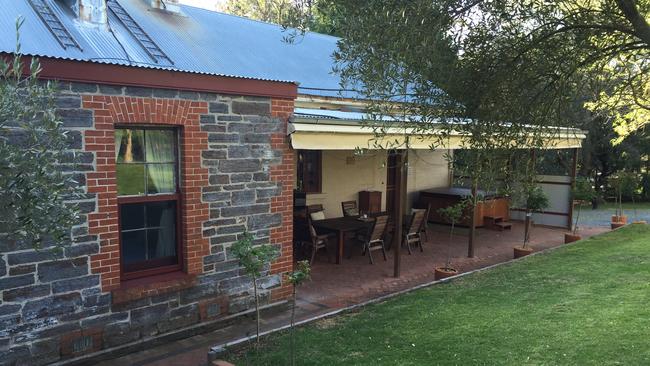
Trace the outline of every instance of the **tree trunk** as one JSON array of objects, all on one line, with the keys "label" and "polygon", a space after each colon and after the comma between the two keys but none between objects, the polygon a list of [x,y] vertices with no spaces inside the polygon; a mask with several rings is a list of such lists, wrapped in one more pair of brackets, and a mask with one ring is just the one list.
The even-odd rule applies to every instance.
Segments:
[{"label": "tree trunk", "polygon": [[523,247],[525,248],[527,246],[529,239],[530,235],[531,221],[531,214],[530,210],[526,210],[525,223],[525,231]]},{"label": "tree trunk", "polygon": [[578,228],[578,224],[581,212],[581,208],[582,206],[579,202],[578,204],[578,210],[574,226],[573,231],[573,235],[576,235]]},{"label": "tree trunk", "polygon": [[260,339],[260,316],[259,301],[257,287],[257,278],[253,276],[254,292],[255,303],[256,313],[256,345],[260,346],[259,345]]},{"label": "tree trunk", "polygon": [[290,328],[290,365],[293,366],[295,365],[295,357],[294,334],[295,315],[296,299],[296,287],[294,284],[293,289],[293,300],[291,313]]},{"label": "tree trunk", "polygon": [[644,17],[639,11],[635,0],[616,0],[616,4],[623,14],[633,27],[635,35],[648,46],[650,46],[650,26]]},{"label": "tree trunk", "polygon": [[448,269],[451,267],[451,249],[452,245],[454,228],[456,222],[452,220],[450,234],[447,251],[447,259],[445,264],[445,268]]},{"label": "tree trunk", "polygon": [[476,236],[476,226],[475,213],[477,208],[478,200],[477,194],[478,190],[478,183],[473,178],[471,190],[472,201],[472,205],[470,221],[470,227],[468,243],[468,257],[473,258],[475,254],[474,247]]}]

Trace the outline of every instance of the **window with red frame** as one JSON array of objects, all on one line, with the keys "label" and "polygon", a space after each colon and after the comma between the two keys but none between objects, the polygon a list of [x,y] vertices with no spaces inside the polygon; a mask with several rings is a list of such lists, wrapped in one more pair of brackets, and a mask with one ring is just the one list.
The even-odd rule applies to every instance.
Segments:
[{"label": "window with red frame", "polygon": [[115,129],[115,141],[120,239],[122,277],[127,279],[178,270],[181,268],[180,253],[180,203],[177,131],[169,128],[135,128],[130,127]]}]

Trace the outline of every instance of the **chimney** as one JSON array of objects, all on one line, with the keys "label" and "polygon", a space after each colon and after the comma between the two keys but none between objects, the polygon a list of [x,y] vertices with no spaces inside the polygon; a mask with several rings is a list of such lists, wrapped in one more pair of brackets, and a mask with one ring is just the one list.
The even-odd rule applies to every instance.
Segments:
[{"label": "chimney", "polygon": [[161,10],[176,14],[181,14],[181,8],[180,10],[179,0],[150,0],[150,4],[152,8]]},{"label": "chimney", "polygon": [[67,0],[66,2],[69,4],[80,22],[85,25],[98,26],[105,26],[108,20],[107,15],[107,0]]}]

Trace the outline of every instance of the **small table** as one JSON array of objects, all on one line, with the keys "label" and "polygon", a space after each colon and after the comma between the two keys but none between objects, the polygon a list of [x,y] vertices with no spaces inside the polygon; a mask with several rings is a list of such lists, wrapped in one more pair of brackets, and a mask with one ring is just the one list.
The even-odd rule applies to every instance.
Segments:
[{"label": "small table", "polygon": [[370,225],[372,225],[372,220],[365,221],[361,220],[356,217],[340,217],[314,221],[311,222],[314,228],[337,233],[338,241],[336,264],[341,264],[343,256],[344,241],[346,233],[353,233],[364,229],[368,229]]}]

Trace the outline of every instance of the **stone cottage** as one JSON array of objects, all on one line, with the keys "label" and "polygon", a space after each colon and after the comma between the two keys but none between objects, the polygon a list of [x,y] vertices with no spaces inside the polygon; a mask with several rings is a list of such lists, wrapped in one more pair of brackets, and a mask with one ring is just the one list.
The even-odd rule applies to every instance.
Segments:
[{"label": "stone cottage", "polygon": [[[396,211],[395,166],[385,149],[361,156],[354,153],[357,147],[367,147],[374,134],[359,123],[365,118],[363,95],[341,88],[339,77],[331,72],[338,38],[308,32],[292,45],[282,41],[287,36],[279,26],[177,4],[177,0],[5,0],[0,16],[0,57],[11,58],[16,49],[14,23],[22,16],[21,45],[25,61],[37,56],[42,66],[41,79],[58,81],[57,112],[69,133],[70,155],[76,157],[62,167],[80,183],[82,218],[72,229],[73,243],[60,254],[0,240],[0,365],[35,364],[87,360],[102,353],[115,353],[145,347],[148,342],[168,340],[215,329],[252,308],[252,287],[228,249],[245,230],[253,234],[257,242],[277,245],[282,253],[260,281],[263,304],[275,306],[291,295],[282,275],[293,267],[293,190],[300,190],[301,205],[322,205],[325,217],[341,216],[341,203],[371,192],[376,210]],[[454,177],[443,155],[462,146],[459,136],[453,145],[433,151],[426,139],[412,146],[406,190],[411,204],[422,190],[452,186]],[[547,185],[560,192],[545,225],[565,226],[571,222],[570,189],[574,176],[563,172]],[[579,149],[584,133],[569,130],[554,143],[554,149]],[[390,131],[388,138],[403,139],[403,131]]]},{"label": "stone cottage", "polygon": [[[197,28],[216,13],[177,5],[160,10],[160,2],[136,1],[72,1],[22,0],[3,3],[0,26],[4,35],[12,34],[15,18],[26,19],[20,33],[25,60],[38,55],[43,68],[41,78],[58,81],[57,112],[69,131],[69,148],[76,158],[64,167],[82,186],[82,220],[72,228],[74,243],[61,254],[4,241],[0,243],[0,364],[45,364],[121,347],[133,342],[217,326],[222,319],[251,308],[251,285],[227,249],[245,229],[252,233],[259,243],[271,243],[281,248],[281,257],[274,262],[261,283],[263,303],[276,303],[288,297],[289,291],[281,275],[291,268],[291,208],[294,162],[287,138],[287,124],[297,93],[296,83],[225,68],[231,76],[218,72],[225,59],[230,67],[242,67],[240,61],[258,63],[269,54],[245,52],[237,55],[218,52],[219,44],[204,36]],[[1,38],[3,57],[12,57],[14,37]],[[221,14],[224,23],[243,20]]]}]

